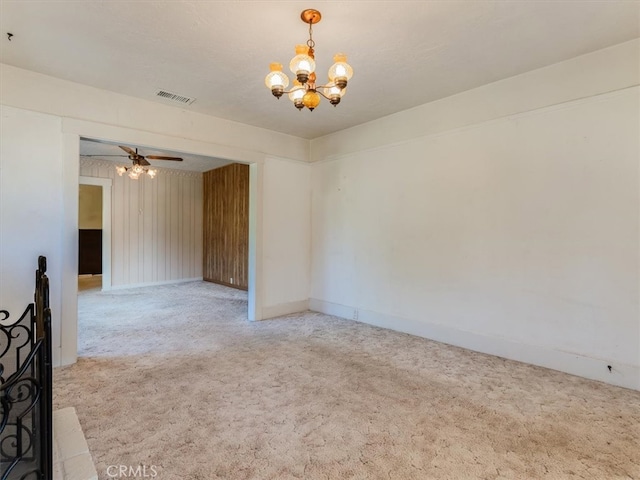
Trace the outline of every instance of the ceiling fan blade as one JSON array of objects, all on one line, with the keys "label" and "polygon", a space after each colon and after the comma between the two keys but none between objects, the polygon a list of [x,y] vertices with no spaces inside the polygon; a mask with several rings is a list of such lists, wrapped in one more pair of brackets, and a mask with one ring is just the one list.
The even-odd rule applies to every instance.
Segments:
[{"label": "ceiling fan blade", "polygon": [[139,156],[137,161],[138,161],[139,164],[143,166],[147,166],[151,165],[143,156]]},{"label": "ceiling fan blade", "polygon": [[162,160],[179,161],[183,161],[183,159],[179,157],[156,156],[154,155],[147,155],[146,158],[156,160]]},{"label": "ceiling fan blade", "polygon": [[127,157],[127,155],[113,155],[91,154],[80,154],[80,156],[87,157]]},{"label": "ceiling fan blade", "polygon": [[137,152],[128,147],[123,146],[119,146],[119,148],[120,148],[129,154],[129,155],[136,156],[138,155]]}]

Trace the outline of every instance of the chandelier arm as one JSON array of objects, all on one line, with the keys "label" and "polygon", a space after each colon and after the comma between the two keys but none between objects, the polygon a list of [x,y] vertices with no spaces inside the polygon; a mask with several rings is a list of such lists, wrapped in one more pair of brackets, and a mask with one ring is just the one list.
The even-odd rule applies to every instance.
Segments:
[{"label": "chandelier arm", "polygon": [[[316,89],[316,92],[323,97],[328,100],[331,100],[331,98],[326,96],[325,94],[320,91]],[[316,88],[321,88],[322,86],[318,87]]]},{"label": "chandelier arm", "polygon": [[302,90],[308,90],[307,88],[301,87],[303,88],[299,87],[288,91],[284,90],[283,91],[282,93],[285,94],[287,94],[291,93],[295,91]]}]

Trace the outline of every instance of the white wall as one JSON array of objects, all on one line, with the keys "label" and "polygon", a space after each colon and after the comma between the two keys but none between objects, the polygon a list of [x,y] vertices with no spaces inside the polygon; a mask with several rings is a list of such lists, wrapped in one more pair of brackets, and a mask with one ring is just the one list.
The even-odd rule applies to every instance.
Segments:
[{"label": "white wall", "polygon": [[[190,111],[188,107],[182,108],[144,100],[48,76],[0,63],[0,88],[2,104],[57,115],[63,117],[163,134],[179,138],[205,142],[210,145],[216,145],[218,158],[237,160],[255,160],[254,153],[259,152],[297,160],[308,160],[309,140]],[[138,146],[154,146],[138,142]]]},{"label": "white wall", "polygon": [[[61,144],[60,134],[61,120],[54,116],[0,106],[0,145],[0,309],[10,311],[10,320],[17,320],[28,304],[33,302],[38,255],[48,256],[48,274],[51,286],[50,297],[53,318],[60,318],[62,313],[62,286],[61,282],[62,260],[60,253],[63,240],[59,223],[63,202],[60,186],[62,181]],[[60,321],[52,324],[52,335],[57,340],[60,335]]]},{"label": "white wall", "polygon": [[[269,157],[264,169],[264,200],[263,208],[264,218],[269,220],[264,223],[263,230],[264,249],[263,254],[263,265],[265,276],[274,282],[265,284],[264,297],[266,307],[262,310],[265,318],[296,312],[308,309],[310,266],[310,240],[311,234],[310,211],[310,176],[311,168],[309,164],[273,157]],[[281,267],[288,264],[288,268]]]},{"label": "white wall", "polygon": [[[308,276],[299,276],[300,263],[308,265],[310,261],[303,249],[296,256],[279,256],[278,276],[271,278],[275,269],[262,269],[262,252],[278,251],[279,247],[262,243],[299,242],[308,245],[310,226],[308,220],[298,228],[283,226],[280,235],[277,224],[283,217],[270,217],[273,210],[263,213],[262,204],[279,204],[285,187],[263,182],[262,170],[272,162],[268,155],[292,160],[276,168],[297,176],[299,162],[307,162],[309,144],[306,140],[97,89],[0,64],[0,104],[2,108],[2,179],[0,228],[2,241],[0,263],[0,309],[31,301],[33,273],[38,253],[50,256],[50,274],[54,288],[54,331],[59,341],[54,341],[54,359],[57,365],[75,362],[77,331],[77,257],[79,136],[213,157],[252,164],[254,213],[252,229],[256,237],[251,264],[255,271],[251,276],[250,296],[251,319],[261,319],[273,313],[272,306],[281,311],[300,306],[298,295],[285,294],[294,283],[297,289],[308,291]],[[41,186],[47,202],[45,213],[38,216],[45,221],[37,229],[27,222],[28,214],[40,208],[30,193]],[[270,284],[270,298],[263,298],[265,284]],[[46,226],[54,228],[47,235],[39,234]],[[262,225],[272,229],[266,236],[262,235]],[[24,235],[33,229],[38,235]],[[29,171],[19,170],[27,164]]]},{"label": "white wall", "polygon": [[[496,103],[493,112],[503,112],[501,90],[508,107],[514,107],[513,88],[522,88],[529,111],[468,123],[461,113],[453,124],[458,128],[438,128],[431,112],[447,112],[447,99],[438,105],[421,107],[423,133],[415,123],[415,109],[312,142],[312,157],[326,156],[312,167],[312,273],[311,308],[493,354],[528,362],[640,390],[639,229],[640,90],[638,86],[638,42],[633,42],[463,94],[469,105],[456,98],[448,99],[454,116],[485,101],[488,90]],[[591,96],[573,100],[573,89],[586,90],[591,87]],[[613,69],[620,62],[617,69],[605,71],[610,83],[603,79],[602,64]],[[566,93],[565,100],[556,96],[559,82]],[[406,139],[405,130],[414,132]]]},{"label": "white wall", "polygon": [[349,153],[411,140],[420,137],[439,133],[549,106],[618,90],[638,84],[640,48],[640,38],[520,75],[509,78],[423,105],[311,141],[310,161],[315,162]]},{"label": "white wall", "polygon": [[111,264],[112,284],[114,288],[135,285],[144,285],[202,278],[202,173],[158,168],[158,177],[151,179],[146,177],[135,180],[115,174],[115,164],[110,162],[82,159],[80,163],[80,176],[112,179]]}]

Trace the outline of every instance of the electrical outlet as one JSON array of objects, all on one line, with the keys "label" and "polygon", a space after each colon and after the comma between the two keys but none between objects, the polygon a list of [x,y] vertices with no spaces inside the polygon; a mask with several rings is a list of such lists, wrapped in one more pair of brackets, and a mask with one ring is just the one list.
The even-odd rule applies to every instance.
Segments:
[{"label": "electrical outlet", "polygon": [[233,284],[233,277],[230,277],[230,284]]},{"label": "electrical outlet", "polygon": [[359,313],[358,309],[354,309],[353,314],[353,320],[358,320],[359,314]]}]

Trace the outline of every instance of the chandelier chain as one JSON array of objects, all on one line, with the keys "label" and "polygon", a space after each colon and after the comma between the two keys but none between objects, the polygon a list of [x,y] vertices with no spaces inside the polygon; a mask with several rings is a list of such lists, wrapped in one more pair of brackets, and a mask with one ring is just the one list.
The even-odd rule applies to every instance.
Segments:
[{"label": "chandelier chain", "polygon": [[312,22],[309,22],[309,40],[307,41],[307,45],[310,49],[312,52],[316,44],[312,38]]}]

